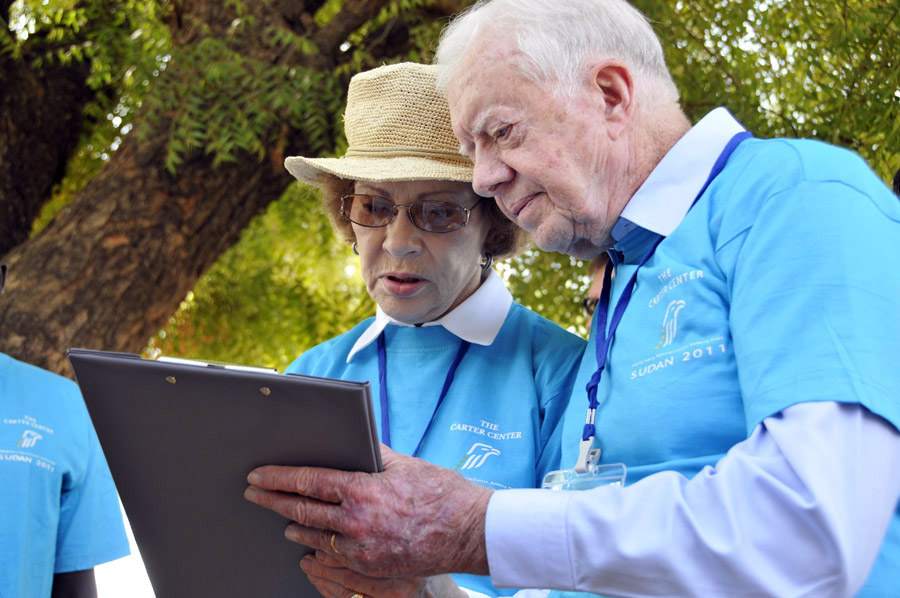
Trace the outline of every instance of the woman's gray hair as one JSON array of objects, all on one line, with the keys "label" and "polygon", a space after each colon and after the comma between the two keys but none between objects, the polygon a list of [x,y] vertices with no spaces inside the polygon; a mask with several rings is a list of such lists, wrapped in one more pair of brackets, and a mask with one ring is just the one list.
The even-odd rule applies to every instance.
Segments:
[{"label": "woman's gray hair", "polygon": [[678,93],[665,62],[662,46],[646,17],[625,0],[481,0],[452,20],[443,33],[435,57],[435,63],[442,67],[438,75],[437,87],[445,94],[469,48],[488,31],[493,33],[514,32],[518,49],[525,57],[519,61],[520,74],[534,83],[550,83],[561,97],[570,97],[582,82],[589,61],[599,58],[619,59],[630,68],[634,77],[650,87],[644,99],[654,103],[678,102]]}]

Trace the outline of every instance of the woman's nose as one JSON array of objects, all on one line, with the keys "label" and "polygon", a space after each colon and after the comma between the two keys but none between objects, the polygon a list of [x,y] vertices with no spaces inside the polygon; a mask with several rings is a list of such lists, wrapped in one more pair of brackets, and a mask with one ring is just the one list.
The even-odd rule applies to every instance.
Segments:
[{"label": "woman's nose", "polygon": [[384,250],[395,257],[404,257],[418,253],[421,249],[422,243],[422,231],[417,228],[410,219],[408,209],[404,206],[398,206],[398,210],[392,222],[385,227],[385,236],[383,244]]}]

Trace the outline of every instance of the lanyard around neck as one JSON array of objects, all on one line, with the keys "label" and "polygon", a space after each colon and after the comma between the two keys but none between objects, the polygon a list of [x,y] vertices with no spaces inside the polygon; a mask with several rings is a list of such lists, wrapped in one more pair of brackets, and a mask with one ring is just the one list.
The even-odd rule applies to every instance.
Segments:
[{"label": "lanyard around neck", "polygon": [[[583,429],[578,468],[586,462],[592,449],[593,442],[596,431],[594,421],[598,404],[597,391],[600,380],[607,361],[610,347],[619,324],[629,303],[636,284],[638,272],[654,254],[657,247],[665,237],[660,237],[643,257],[627,282],[615,307],[607,329],[607,322],[609,314],[610,290],[614,262],[611,258],[606,265],[601,293],[594,315],[592,335],[598,339],[595,345],[596,352],[597,368],[586,386],[589,405],[586,422]],[[753,135],[746,131],[741,131],[733,136],[725,146],[714,164],[706,181],[692,202],[691,208],[703,194],[709,185],[722,170],[731,154],[740,143]],[[594,457],[599,461],[599,451]]]},{"label": "lanyard around neck", "polygon": [[[381,416],[382,442],[389,447],[391,446],[389,415],[389,404],[386,379],[387,369],[385,343],[385,333],[382,331],[377,340]],[[415,457],[418,453],[442,403],[447,394],[459,365],[471,345],[468,341],[463,340],[445,378],[442,389],[434,410],[420,440],[411,455]],[[411,375],[418,375],[414,371]]]}]

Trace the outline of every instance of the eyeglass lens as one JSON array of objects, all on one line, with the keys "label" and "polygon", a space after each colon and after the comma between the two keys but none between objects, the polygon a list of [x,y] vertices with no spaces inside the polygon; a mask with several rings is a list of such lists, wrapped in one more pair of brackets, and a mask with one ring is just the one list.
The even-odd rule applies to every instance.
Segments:
[{"label": "eyeglass lens", "polygon": [[355,194],[342,197],[342,214],[352,222],[359,225],[369,227],[383,227],[391,223],[396,216],[399,208],[406,208],[413,225],[424,231],[442,233],[455,231],[467,224],[469,209],[450,202],[432,201],[419,201],[408,206],[398,205],[386,198],[370,195]]}]

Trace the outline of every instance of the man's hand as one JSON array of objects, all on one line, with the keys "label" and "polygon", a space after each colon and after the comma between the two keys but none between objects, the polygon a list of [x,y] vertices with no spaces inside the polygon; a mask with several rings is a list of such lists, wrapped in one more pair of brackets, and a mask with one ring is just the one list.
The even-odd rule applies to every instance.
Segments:
[{"label": "man's hand", "polygon": [[384,473],[372,474],[306,467],[267,466],[255,469],[247,478],[251,486],[244,492],[247,499],[295,521],[285,531],[286,538],[335,556],[335,564],[374,577],[421,577],[453,572],[487,574],[488,569],[484,534],[485,515],[491,491],[468,481],[456,472],[396,453],[381,445]]},{"label": "man's hand", "polygon": [[340,566],[334,553],[329,554],[318,550],[314,556],[308,554],[301,562],[302,569],[308,576],[311,582],[325,598],[348,598],[360,593],[366,598],[467,598],[467,594],[458,588],[450,575],[391,579],[370,577]]}]

